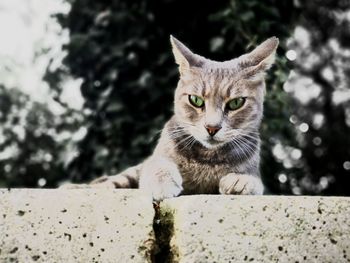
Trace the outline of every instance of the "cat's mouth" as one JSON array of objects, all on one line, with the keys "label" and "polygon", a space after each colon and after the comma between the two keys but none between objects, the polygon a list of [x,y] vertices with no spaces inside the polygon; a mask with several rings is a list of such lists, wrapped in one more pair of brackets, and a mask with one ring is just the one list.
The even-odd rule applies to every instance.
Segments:
[{"label": "cat's mouth", "polygon": [[217,140],[212,137],[209,137],[207,140],[208,143],[212,144],[216,145],[214,144],[218,144],[223,143]]},{"label": "cat's mouth", "polygon": [[223,142],[218,140],[212,137],[207,138],[202,144],[207,148],[210,149],[216,148],[223,145],[225,143]]}]

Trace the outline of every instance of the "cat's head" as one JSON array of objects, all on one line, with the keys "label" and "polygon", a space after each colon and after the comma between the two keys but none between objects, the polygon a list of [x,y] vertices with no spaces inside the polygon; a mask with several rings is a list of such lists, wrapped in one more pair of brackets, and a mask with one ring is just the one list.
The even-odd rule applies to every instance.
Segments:
[{"label": "cat's head", "polygon": [[263,102],[265,90],[264,74],[273,64],[277,47],[279,42],[276,37],[269,38],[250,52],[234,59],[222,62],[213,61],[193,53],[181,42],[171,36],[171,42],[176,63],[179,65],[180,79],[175,94],[175,119],[179,126],[171,135],[175,137],[179,134],[188,134],[208,149],[216,148],[227,143],[244,134],[248,136],[257,132],[260,125],[263,113]]}]

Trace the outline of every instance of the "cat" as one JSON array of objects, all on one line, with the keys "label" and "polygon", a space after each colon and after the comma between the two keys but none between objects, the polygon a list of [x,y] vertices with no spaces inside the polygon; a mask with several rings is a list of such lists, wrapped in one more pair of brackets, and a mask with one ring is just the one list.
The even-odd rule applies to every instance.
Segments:
[{"label": "cat", "polygon": [[223,194],[262,195],[264,189],[259,170],[260,154],[260,144],[259,129],[263,114],[263,103],[265,92],[265,84],[264,75],[274,62],[276,51],[279,41],[276,37],[269,38],[252,51],[237,58],[222,62],[210,60],[194,53],[182,43],[174,37],[170,36],[173,54],[178,65],[180,78],[175,92],[174,107],[174,114],[164,127],[157,145],[152,155],[139,165],[129,168],[117,175],[97,178],[88,185],[68,185],[67,188],[140,188],[150,193],[156,201],[187,194]]}]

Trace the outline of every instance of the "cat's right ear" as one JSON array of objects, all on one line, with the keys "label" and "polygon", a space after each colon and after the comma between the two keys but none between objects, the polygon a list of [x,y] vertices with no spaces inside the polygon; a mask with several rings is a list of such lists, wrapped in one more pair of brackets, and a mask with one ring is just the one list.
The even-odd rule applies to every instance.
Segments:
[{"label": "cat's right ear", "polygon": [[170,41],[172,46],[172,50],[175,58],[176,63],[179,65],[179,70],[181,75],[192,67],[195,66],[195,67],[199,67],[204,63],[204,59],[200,56],[195,54],[181,42],[171,35],[170,37]]}]

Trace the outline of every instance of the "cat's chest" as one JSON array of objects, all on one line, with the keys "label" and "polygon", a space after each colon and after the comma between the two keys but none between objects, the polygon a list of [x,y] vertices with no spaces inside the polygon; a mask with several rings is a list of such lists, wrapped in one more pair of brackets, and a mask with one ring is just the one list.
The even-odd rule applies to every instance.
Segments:
[{"label": "cat's chest", "polygon": [[201,164],[196,162],[190,161],[184,161],[178,163],[178,167],[180,171],[180,172],[183,176],[196,177],[220,177],[228,173],[233,170],[232,169],[229,165],[217,165]]},{"label": "cat's chest", "polygon": [[227,164],[214,165],[206,164],[202,164],[194,161],[183,159],[177,163],[178,167],[183,179],[183,186],[186,193],[191,194],[192,192],[199,193],[218,193],[218,185],[221,178],[231,172],[234,172],[231,166]]}]

